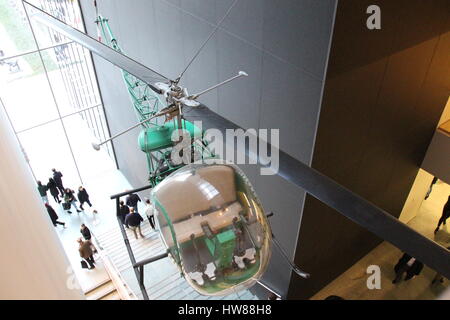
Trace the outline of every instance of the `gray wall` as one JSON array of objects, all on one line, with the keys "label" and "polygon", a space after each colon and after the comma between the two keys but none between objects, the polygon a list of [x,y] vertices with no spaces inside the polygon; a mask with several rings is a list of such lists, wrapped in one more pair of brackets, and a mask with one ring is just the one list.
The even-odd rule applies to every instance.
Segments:
[{"label": "gray wall", "polygon": [[428,149],[426,155],[422,164],[422,168],[441,180],[447,182],[445,183],[450,184],[450,172],[449,168],[450,160],[450,135],[444,131],[438,129],[435,133]]},{"label": "gray wall", "polygon": [[[248,128],[280,128],[281,149],[305,163],[310,163],[315,136],[336,1],[332,0],[241,0],[233,10],[230,16],[187,73],[182,84],[188,87],[192,93],[216,83],[235,74],[240,70],[248,72],[250,77],[236,82],[204,96],[201,101],[213,110],[239,125]],[[187,62],[231,5],[232,0],[110,0],[98,1],[101,14],[108,18],[119,42],[128,55],[172,78],[176,78]],[[261,177],[255,167],[244,166],[267,210],[277,213],[271,220],[274,233],[292,257],[294,255],[304,199],[304,192],[277,177]],[[108,120],[113,134],[135,123],[136,119],[126,94],[118,69],[96,57],[95,62]],[[147,172],[145,157],[138,149],[136,141],[139,129],[116,140],[114,144],[120,168],[135,187],[147,184]],[[290,270],[275,251],[265,280],[283,294],[287,293],[290,276]],[[82,8],[89,34],[95,36],[94,13],[91,0],[81,0]]]},{"label": "gray wall", "polygon": [[[316,169],[398,218],[407,198],[450,93],[450,2],[446,0],[340,0],[337,8],[333,39],[321,112],[312,165]],[[293,276],[289,297],[294,298],[308,298],[346,270],[378,244],[381,240],[308,195],[305,204],[295,261],[313,273],[314,278],[306,281]],[[380,5],[382,16],[382,30],[370,31],[365,27],[367,7],[373,4]]]}]

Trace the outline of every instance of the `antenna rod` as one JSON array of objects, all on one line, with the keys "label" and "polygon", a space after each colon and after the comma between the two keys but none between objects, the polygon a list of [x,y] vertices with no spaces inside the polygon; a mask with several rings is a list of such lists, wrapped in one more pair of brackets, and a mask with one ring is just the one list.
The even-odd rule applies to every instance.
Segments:
[{"label": "antenna rod", "polygon": [[183,71],[175,81],[175,83],[178,83],[190,66],[200,53],[203,49],[205,46],[218,30],[223,22],[227,17],[230,13],[232,9],[239,0],[235,0],[228,10],[227,12],[222,19],[221,19],[212,32],[193,57]]},{"label": "antenna rod", "polygon": [[291,267],[291,268],[296,274],[305,279],[306,279],[310,278],[310,274],[301,270],[298,266],[295,265],[295,264],[289,257],[273,234],[272,235],[272,241],[281,254]]},{"label": "antenna rod", "polygon": [[172,112],[177,109],[177,106],[173,107],[169,106],[169,107],[163,109],[158,113],[149,118],[146,119],[140,122],[117,134],[102,142],[98,143],[92,143],[92,147],[96,150],[98,151],[100,150],[100,146],[124,134],[141,125],[153,119],[168,113]]},{"label": "antenna rod", "polygon": [[213,86],[201,92],[191,96],[190,99],[196,99],[200,96],[221,86],[234,80],[244,76],[248,76],[247,72],[241,71],[237,75],[231,78]]}]

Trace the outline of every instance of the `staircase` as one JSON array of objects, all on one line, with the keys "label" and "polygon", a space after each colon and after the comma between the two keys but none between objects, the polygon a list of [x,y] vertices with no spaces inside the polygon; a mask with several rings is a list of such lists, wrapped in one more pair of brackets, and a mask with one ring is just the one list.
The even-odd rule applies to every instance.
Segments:
[{"label": "staircase", "polygon": [[111,261],[107,253],[93,234],[92,242],[97,249],[97,255],[102,261],[108,275],[107,279],[84,292],[87,300],[137,300],[137,298],[120,273]]},{"label": "staircase", "polygon": [[121,300],[120,296],[114,284],[111,280],[110,278],[102,283],[95,287],[85,292],[85,294],[87,298],[87,300]]},{"label": "staircase", "polygon": [[[212,297],[199,295],[181,276],[177,266],[168,258],[166,258],[145,266],[145,272],[144,281],[150,300],[205,300],[209,299],[216,300],[257,300],[257,297],[247,290],[234,293],[227,296]],[[101,234],[97,234],[97,240],[121,275],[130,286],[133,292],[135,292],[138,299],[142,299],[142,294],[140,290],[118,224],[116,227]],[[135,239],[133,232],[126,229],[128,238],[137,262],[158,254],[164,253],[166,250],[159,238],[159,234],[152,230],[146,218],[141,226],[144,239]]]}]

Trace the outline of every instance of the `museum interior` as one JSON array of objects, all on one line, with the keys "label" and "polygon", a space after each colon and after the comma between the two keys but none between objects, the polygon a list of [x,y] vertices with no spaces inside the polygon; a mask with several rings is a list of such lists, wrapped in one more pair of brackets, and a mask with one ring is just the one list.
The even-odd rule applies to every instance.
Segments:
[{"label": "museum interior", "polygon": [[[0,265],[0,299],[91,300],[425,300],[450,299],[450,219],[450,150],[450,1],[444,0],[133,0],[133,5],[124,0],[0,0],[0,151],[2,155],[0,191],[1,203],[0,243],[6,264]],[[228,161],[216,158],[221,151],[193,121],[202,120],[204,131],[242,128],[248,132],[276,132],[278,136],[254,138],[271,147],[271,160],[279,159],[279,166],[270,174],[261,174],[267,162],[257,154],[255,162],[229,158],[230,141],[224,142]],[[192,140],[182,155],[202,160],[211,156],[215,163],[178,164],[173,159],[182,127]]]}]

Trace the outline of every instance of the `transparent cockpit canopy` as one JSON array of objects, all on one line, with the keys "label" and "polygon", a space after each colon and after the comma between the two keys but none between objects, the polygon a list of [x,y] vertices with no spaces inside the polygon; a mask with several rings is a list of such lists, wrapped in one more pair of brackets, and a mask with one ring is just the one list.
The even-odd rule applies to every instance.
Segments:
[{"label": "transparent cockpit canopy", "polygon": [[263,274],[270,258],[271,250],[271,231],[263,208],[251,184],[243,172],[237,166],[216,159],[214,164],[190,164],[171,174],[152,191],[152,200],[157,212],[157,224],[163,241],[180,267],[190,285],[202,295],[224,295],[251,287]]}]

